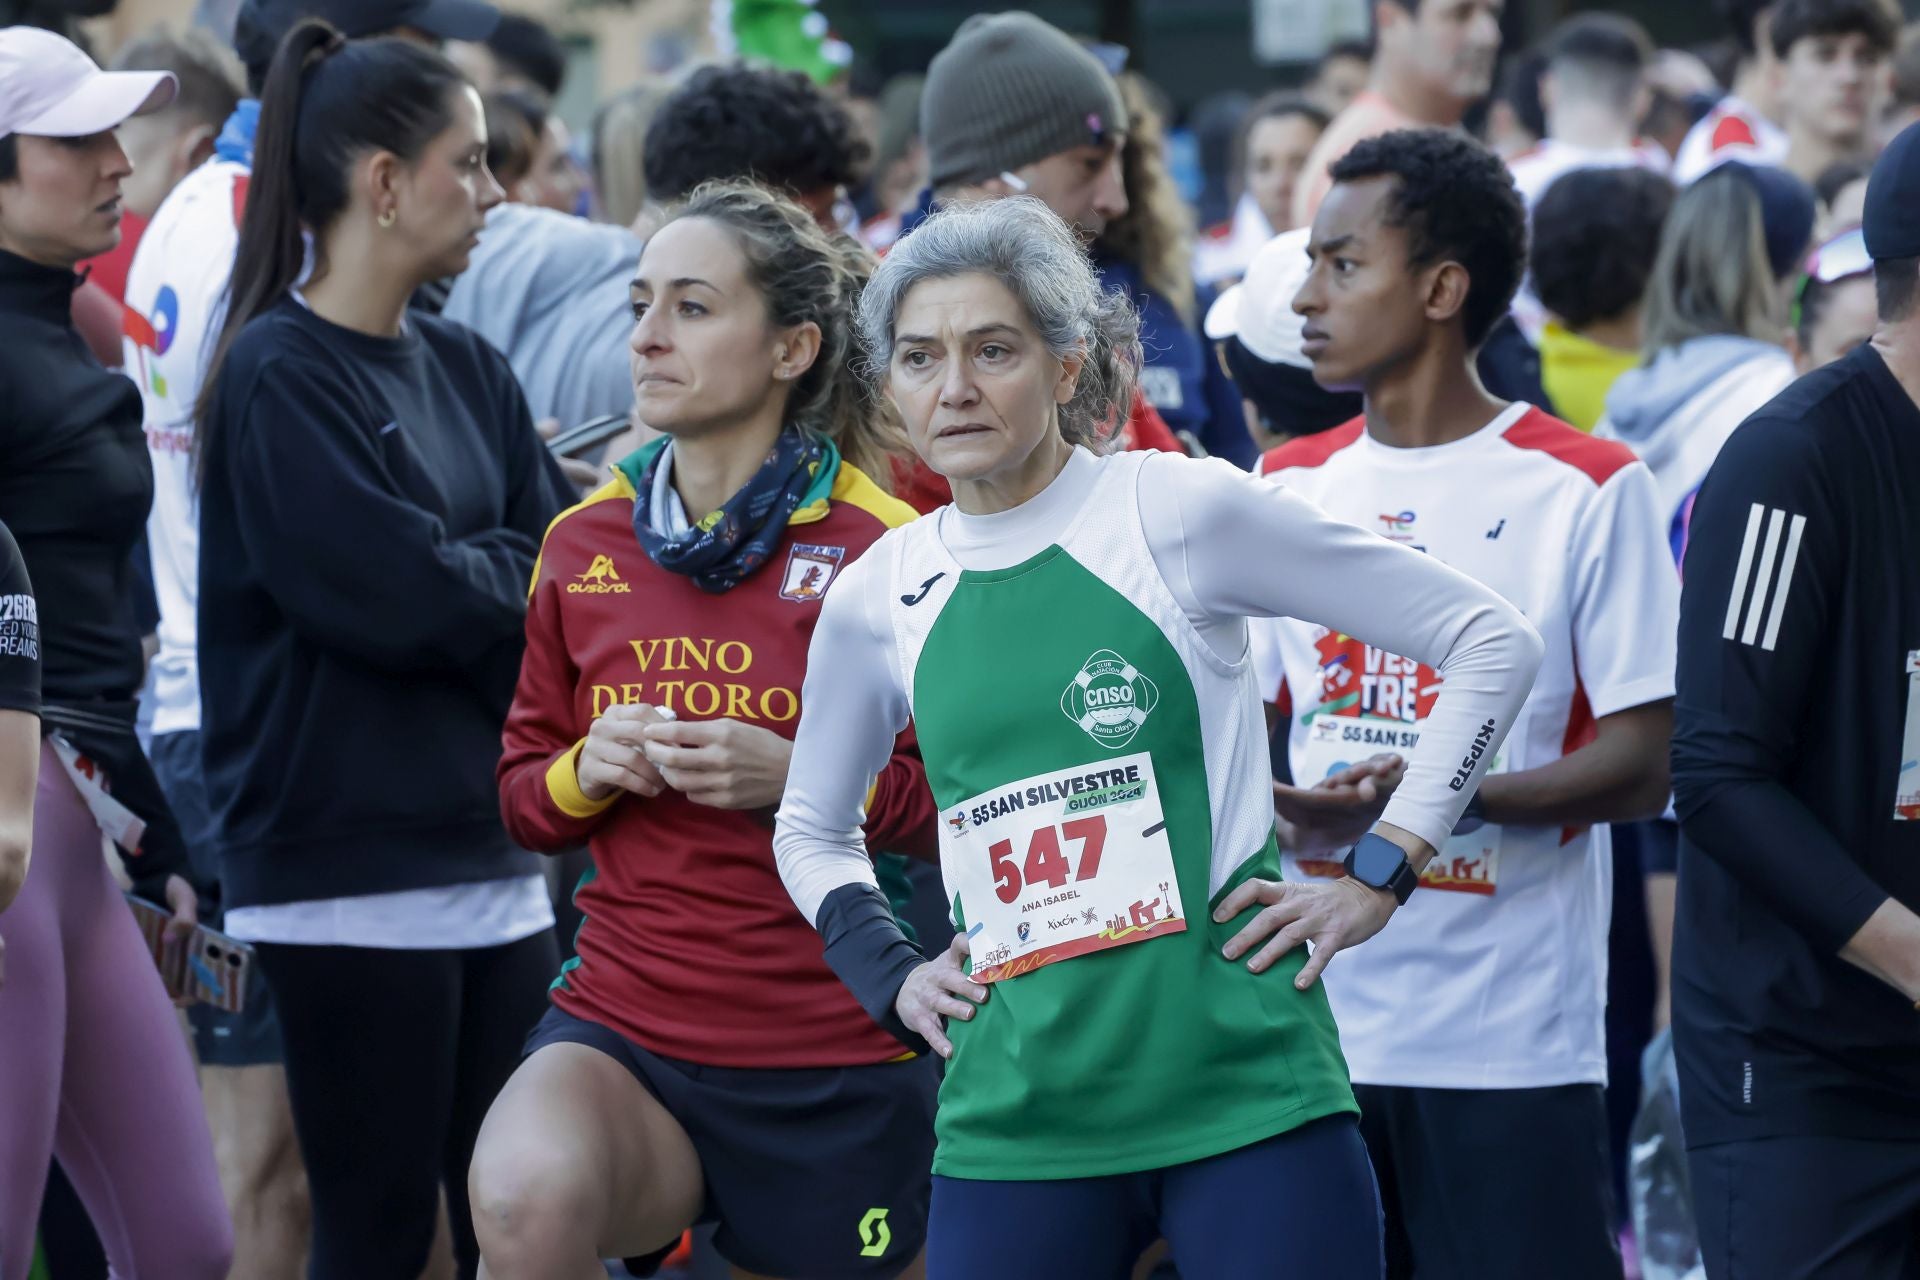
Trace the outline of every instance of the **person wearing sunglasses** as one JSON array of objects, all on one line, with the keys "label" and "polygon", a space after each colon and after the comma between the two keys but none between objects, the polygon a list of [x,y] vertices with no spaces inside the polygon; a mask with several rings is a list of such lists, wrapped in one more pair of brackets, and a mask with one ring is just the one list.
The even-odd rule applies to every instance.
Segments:
[{"label": "person wearing sunglasses", "polygon": [[1863,229],[1855,227],[1830,238],[1810,255],[1795,296],[1788,346],[1797,374],[1804,375],[1837,361],[1871,340],[1878,323],[1876,288],[1873,263],[1867,251]]}]

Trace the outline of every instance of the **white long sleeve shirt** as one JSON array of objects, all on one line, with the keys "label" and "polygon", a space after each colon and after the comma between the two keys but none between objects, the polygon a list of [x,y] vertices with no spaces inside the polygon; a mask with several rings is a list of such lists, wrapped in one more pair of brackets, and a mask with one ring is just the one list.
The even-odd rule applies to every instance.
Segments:
[{"label": "white long sleeve shirt", "polygon": [[[1209,775],[1214,775],[1216,868],[1252,853],[1227,842],[1263,841],[1272,827],[1263,712],[1249,654],[1247,618],[1291,617],[1317,622],[1429,664],[1445,682],[1384,819],[1440,847],[1459,818],[1472,790],[1453,783],[1477,741],[1499,745],[1526,698],[1543,649],[1539,637],[1521,613],[1492,590],[1429,557],[1332,518],[1291,492],[1223,463],[1159,454],[1130,462],[1077,449],[1049,486],[1025,504],[997,515],[971,516],[950,505],[926,517],[945,552],[964,571],[1010,568],[1071,537],[1085,538],[1087,519],[1110,520],[1113,513],[1083,512],[1108,467],[1137,466],[1132,492],[1151,565],[1178,615],[1159,622],[1184,653],[1200,702]],[[793,761],[773,843],[780,870],[802,913],[814,920],[825,897],[843,885],[875,881],[861,833],[867,790],[913,711],[896,628],[896,604],[934,587],[894,578],[902,538],[917,529],[913,524],[888,534],[832,583],[812,641]],[[1018,642],[1008,644],[1004,662],[1020,662]]]}]

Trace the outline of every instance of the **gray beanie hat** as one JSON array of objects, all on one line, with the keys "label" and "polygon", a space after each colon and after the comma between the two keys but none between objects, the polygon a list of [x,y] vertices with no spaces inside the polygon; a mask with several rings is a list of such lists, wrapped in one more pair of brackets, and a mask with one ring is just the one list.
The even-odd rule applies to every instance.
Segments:
[{"label": "gray beanie hat", "polygon": [[979,181],[1076,147],[1101,144],[1128,129],[1127,115],[1116,83],[1096,57],[1054,26],[1026,12],[970,16],[929,66],[921,107],[921,125],[934,189]]}]

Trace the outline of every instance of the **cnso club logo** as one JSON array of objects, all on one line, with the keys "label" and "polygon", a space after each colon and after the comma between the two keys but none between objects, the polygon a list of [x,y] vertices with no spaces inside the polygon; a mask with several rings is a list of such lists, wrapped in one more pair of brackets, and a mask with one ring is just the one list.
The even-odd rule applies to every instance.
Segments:
[{"label": "cnso club logo", "polygon": [[1062,711],[1098,743],[1109,748],[1121,748],[1131,741],[1158,702],[1158,690],[1154,683],[1117,653],[1103,648],[1089,657],[1061,695]]}]

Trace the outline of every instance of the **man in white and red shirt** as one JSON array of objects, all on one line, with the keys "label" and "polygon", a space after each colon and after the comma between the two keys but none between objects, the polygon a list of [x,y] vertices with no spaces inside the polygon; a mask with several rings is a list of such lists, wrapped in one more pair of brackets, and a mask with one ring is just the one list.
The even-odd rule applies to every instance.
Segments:
[{"label": "man in white and red shirt", "polygon": [[[1541,89],[1548,134],[1534,146],[1507,159],[1508,166],[1531,219],[1540,200],[1557,179],[1576,170],[1637,168],[1664,175],[1669,171],[1669,156],[1659,145],[1636,136],[1635,123],[1645,115],[1651,96],[1645,73],[1654,53],[1651,41],[1639,23],[1618,14],[1589,11],[1565,20],[1550,35]],[[1512,306],[1517,324],[1538,347],[1550,318],[1529,279]]]},{"label": "man in white and red shirt", "polygon": [[[1596,441],[1535,408],[1490,397],[1474,375],[1472,353],[1511,298],[1523,265],[1524,211],[1506,170],[1491,152],[1456,134],[1427,129],[1363,142],[1339,164],[1308,244],[1313,266],[1294,302],[1319,382],[1364,391],[1364,418],[1270,451],[1262,470],[1331,513],[1433,555],[1496,589],[1525,612],[1547,641],[1547,657],[1519,720],[1489,765],[1468,756],[1488,771],[1462,825],[1427,870],[1397,929],[1333,963],[1325,976],[1387,1211],[1389,1276],[1617,1278],[1604,1102],[1604,1016],[1611,865],[1605,823],[1654,816],[1666,805],[1677,596],[1650,473],[1621,445]],[[1354,637],[1288,619],[1254,624],[1254,659],[1268,695],[1291,715],[1287,755],[1301,788],[1380,753],[1405,753],[1416,740],[1439,683],[1433,671]],[[1287,878],[1342,874],[1337,849],[1291,849]]]},{"label": "man in white and red shirt", "polygon": [[1730,91],[1688,132],[1674,160],[1673,176],[1677,184],[1688,185],[1725,160],[1737,159],[1756,166],[1781,166],[1790,148],[1787,133],[1776,121],[1776,100],[1782,75],[1769,33],[1768,12],[1775,0],[1722,0],[1721,6],[1741,53]]}]

